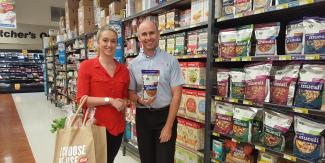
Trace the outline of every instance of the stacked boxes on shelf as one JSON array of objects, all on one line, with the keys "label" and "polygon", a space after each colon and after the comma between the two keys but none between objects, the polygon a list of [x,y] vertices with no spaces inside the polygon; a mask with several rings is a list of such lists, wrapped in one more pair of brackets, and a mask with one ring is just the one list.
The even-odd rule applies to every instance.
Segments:
[{"label": "stacked boxes on shelf", "polygon": [[90,33],[94,31],[95,29],[94,13],[93,2],[92,0],[82,0],[79,2],[78,15],[78,25],[79,35],[87,33]]}]

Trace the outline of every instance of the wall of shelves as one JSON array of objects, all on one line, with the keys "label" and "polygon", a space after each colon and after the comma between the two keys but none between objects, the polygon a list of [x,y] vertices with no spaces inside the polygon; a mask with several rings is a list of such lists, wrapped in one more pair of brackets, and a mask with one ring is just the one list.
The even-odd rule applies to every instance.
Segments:
[{"label": "wall of shelves", "polygon": [[0,53],[0,93],[9,93],[32,92],[41,92],[44,90],[43,87],[44,80],[43,73],[43,61],[44,57],[41,50],[30,50],[6,49],[2,49]]}]

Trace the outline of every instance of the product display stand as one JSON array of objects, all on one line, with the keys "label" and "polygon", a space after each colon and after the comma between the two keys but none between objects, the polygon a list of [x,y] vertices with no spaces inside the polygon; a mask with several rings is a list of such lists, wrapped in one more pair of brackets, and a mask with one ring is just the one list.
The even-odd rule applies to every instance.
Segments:
[{"label": "product display stand", "polygon": [[0,52],[0,93],[11,93],[34,92],[41,92],[44,90],[43,81],[44,83],[43,70],[43,55],[41,50],[31,50],[9,49],[1,49]]}]

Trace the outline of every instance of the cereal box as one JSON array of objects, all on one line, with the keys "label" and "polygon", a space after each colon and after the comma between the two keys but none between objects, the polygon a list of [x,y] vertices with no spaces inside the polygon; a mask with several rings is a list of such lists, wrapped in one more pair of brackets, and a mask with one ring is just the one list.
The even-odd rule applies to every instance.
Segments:
[{"label": "cereal box", "polygon": [[184,32],[176,34],[175,35],[176,46],[175,51],[175,55],[183,55],[185,54],[186,44],[186,33]]},{"label": "cereal box", "polygon": [[161,36],[159,40],[159,47],[161,50],[166,51],[166,43],[167,45],[166,41],[166,37],[165,36]]},{"label": "cereal box", "polygon": [[198,43],[198,35],[197,31],[190,31],[192,32],[188,32],[187,38],[188,42],[187,49],[187,54],[190,55],[195,55],[197,53]]},{"label": "cereal box", "polygon": [[159,14],[158,17],[158,30],[160,31],[164,31],[166,28],[166,15],[164,12],[163,14]]},{"label": "cereal box", "polygon": [[174,35],[170,35],[168,36],[167,37],[167,53],[172,54],[170,55],[174,55],[175,49],[175,36]]},{"label": "cereal box", "polygon": [[191,90],[189,89],[185,91],[186,97],[185,102],[184,100],[184,104],[186,109],[186,116],[192,118],[197,118],[198,107],[198,103],[197,92],[196,90]]},{"label": "cereal box", "polygon": [[186,149],[179,146],[176,146],[175,157],[175,162],[178,163],[199,163],[203,162],[203,157],[191,151],[187,150]]},{"label": "cereal box", "polygon": [[178,118],[178,122],[177,133],[177,139],[176,141],[181,144],[195,150],[200,150],[204,148],[204,125],[199,123],[181,118]]},{"label": "cereal box", "polygon": [[183,77],[184,81],[185,79],[185,84],[189,84],[187,83],[188,81],[187,76],[188,62],[179,62]]},{"label": "cereal box", "polygon": [[188,66],[187,75],[188,83],[191,85],[203,85],[204,87],[206,80],[206,66],[205,62],[188,62]]},{"label": "cereal box", "polygon": [[191,24],[197,24],[203,22],[203,18],[205,17],[203,17],[204,11],[203,0],[192,0],[191,3]]},{"label": "cereal box", "polygon": [[206,94],[205,91],[200,90],[198,91],[197,92],[197,109],[198,107],[197,112],[197,118],[201,120],[205,120],[205,108],[206,96],[205,98]]},{"label": "cereal box", "polygon": [[169,29],[176,29],[174,28],[179,27],[179,11],[175,9],[173,10],[172,10],[166,13],[166,27],[167,31]]},{"label": "cereal box", "polygon": [[201,55],[205,55],[207,54],[208,44],[208,33],[206,28],[204,29],[199,30],[198,35],[198,46],[197,53]]}]

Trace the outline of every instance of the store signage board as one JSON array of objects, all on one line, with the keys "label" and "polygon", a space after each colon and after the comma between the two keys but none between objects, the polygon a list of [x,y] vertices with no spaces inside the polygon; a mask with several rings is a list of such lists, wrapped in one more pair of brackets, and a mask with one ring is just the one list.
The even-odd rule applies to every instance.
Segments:
[{"label": "store signage board", "polygon": [[16,13],[14,10],[15,8],[15,0],[0,0],[0,28],[17,28]]}]

